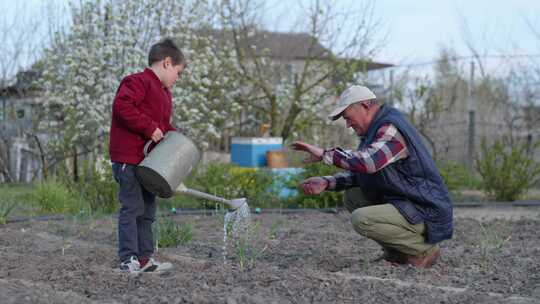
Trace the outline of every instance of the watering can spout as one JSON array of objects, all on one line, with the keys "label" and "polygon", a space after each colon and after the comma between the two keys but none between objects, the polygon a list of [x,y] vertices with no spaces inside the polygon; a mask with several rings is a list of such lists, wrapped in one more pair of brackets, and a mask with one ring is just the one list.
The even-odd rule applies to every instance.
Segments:
[{"label": "watering can spout", "polygon": [[244,205],[247,205],[247,199],[245,198],[240,198],[236,199],[233,199],[228,201],[228,203],[231,209],[234,210],[238,209],[239,208]]},{"label": "watering can spout", "polygon": [[229,200],[203,192],[188,188],[182,183],[174,191],[175,194],[185,194],[196,197],[210,200],[229,205],[231,210],[235,210],[247,203],[246,198],[241,198]]}]

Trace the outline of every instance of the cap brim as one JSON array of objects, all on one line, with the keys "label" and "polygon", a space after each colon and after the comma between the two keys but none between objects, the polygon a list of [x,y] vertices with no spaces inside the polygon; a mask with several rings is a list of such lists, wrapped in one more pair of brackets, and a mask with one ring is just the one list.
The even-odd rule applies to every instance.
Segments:
[{"label": "cap brim", "polygon": [[345,110],[348,106],[347,104],[346,106],[342,106],[335,109],[332,112],[328,117],[330,120],[334,121],[340,118]]}]

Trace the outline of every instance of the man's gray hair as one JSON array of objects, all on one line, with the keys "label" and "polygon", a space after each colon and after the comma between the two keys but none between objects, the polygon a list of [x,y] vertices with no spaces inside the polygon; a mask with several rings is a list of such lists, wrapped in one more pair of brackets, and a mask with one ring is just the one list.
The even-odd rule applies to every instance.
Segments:
[{"label": "man's gray hair", "polygon": [[377,100],[379,99],[369,99],[371,100],[366,100],[357,102],[353,104],[354,106],[364,103],[362,104],[366,104],[369,107],[371,107],[375,105],[379,105],[381,103]]}]

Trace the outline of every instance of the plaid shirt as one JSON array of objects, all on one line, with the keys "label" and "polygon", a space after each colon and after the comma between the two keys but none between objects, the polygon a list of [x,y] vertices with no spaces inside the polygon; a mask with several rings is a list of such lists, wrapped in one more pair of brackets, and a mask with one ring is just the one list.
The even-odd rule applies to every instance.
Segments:
[{"label": "plaid shirt", "polygon": [[356,151],[346,151],[338,147],[325,151],[323,155],[323,160],[326,164],[333,165],[348,171],[336,173],[334,176],[324,176],[329,182],[328,190],[337,190],[349,188],[355,186],[353,177],[355,173],[365,173],[372,174],[382,169],[388,165],[399,160],[407,157],[408,153],[404,138],[393,124],[388,123],[382,125],[377,132],[374,141],[364,148]]}]

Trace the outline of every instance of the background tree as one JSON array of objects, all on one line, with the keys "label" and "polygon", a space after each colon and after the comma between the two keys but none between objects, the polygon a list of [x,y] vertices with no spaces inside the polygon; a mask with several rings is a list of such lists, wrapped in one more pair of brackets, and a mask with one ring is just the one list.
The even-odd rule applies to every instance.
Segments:
[{"label": "background tree", "polygon": [[287,32],[305,33],[308,43],[305,47],[305,55],[301,63],[295,64],[279,59],[279,54],[273,54],[271,48],[261,48],[268,36],[261,18],[263,2],[254,0],[226,0],[221,3],[220,25],[233,41],[237,59],[236,77],[246,81],[246,85],[243,89],[247,118],[255,128],[262,124],[270,124],[270,135],[280,136],[286,139],[309,126],[312,129],[319,119],[326,120],[321,110],[322,103],[326,98],[339,92],[359,75],[379,46],[375,40],[379,24],[373,16],[373,5],[371,1],[358,3],[357,10],[342,11],[331,1],[310,1],[307,7],[303,7],[301,16]]},{"label": "background tree", "polygon": [[456,126],[466,125],[465,117],[467,109],[467,82],[464,78],[463,71],[455,59],[456,55],[451,49],[443,48],[431,70],[425,73],[419,73],[411,69],[407,69],[397,76],[395,91],[393,94],[398,107],[407,114],[409,119],[422,135],[436,161],[446,157],[446,152],[452,149],[453,140],[449,140],[463,130],[456,130]]}]

